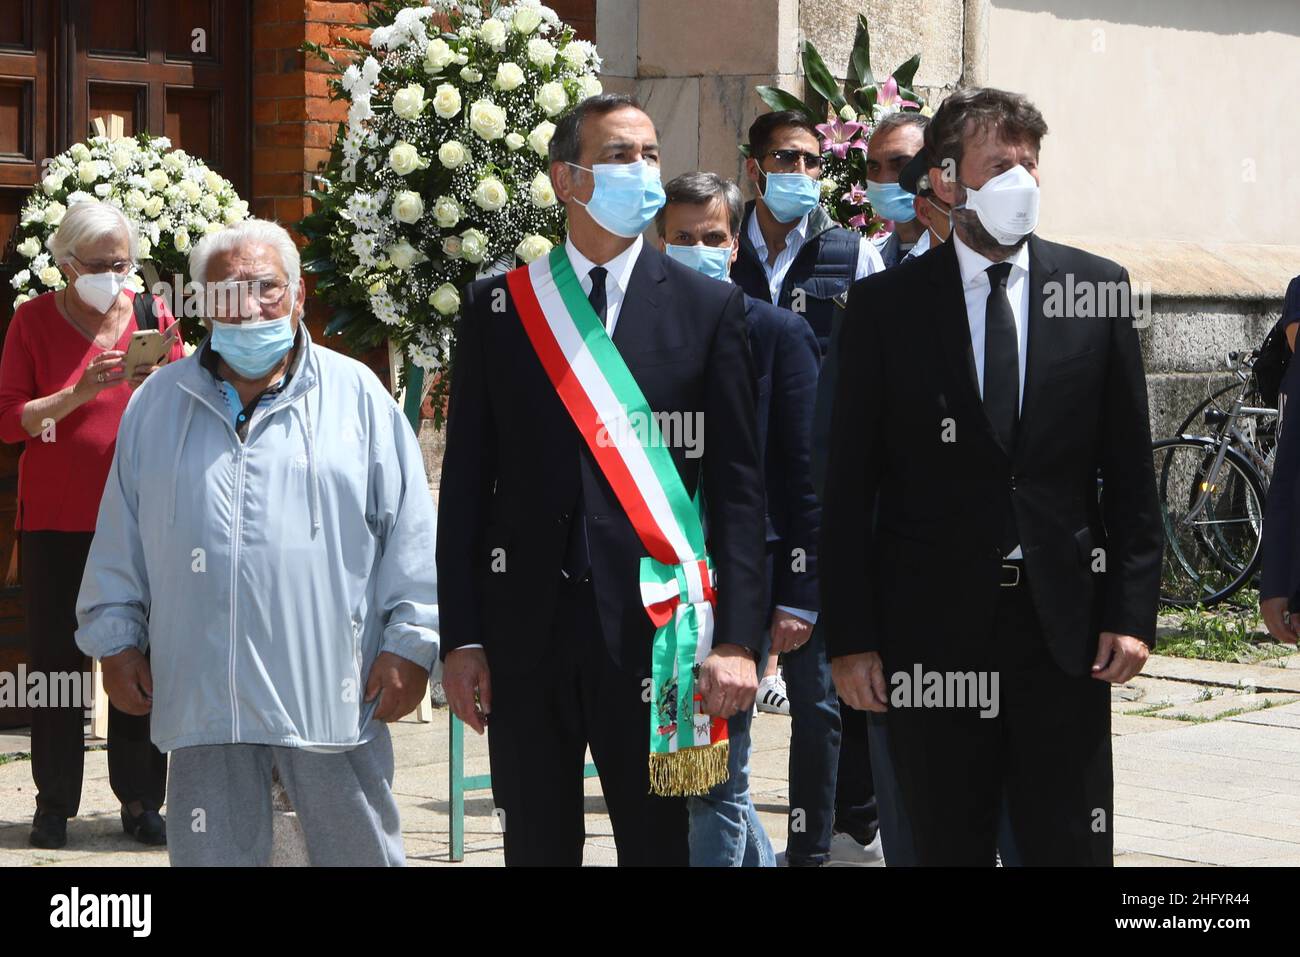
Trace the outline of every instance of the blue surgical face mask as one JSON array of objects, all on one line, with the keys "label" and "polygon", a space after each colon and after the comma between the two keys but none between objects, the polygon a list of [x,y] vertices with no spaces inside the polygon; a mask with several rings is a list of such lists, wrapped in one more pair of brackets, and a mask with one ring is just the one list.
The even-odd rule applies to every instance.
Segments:
[{"label": "blue surgical face mask", "polygon": [[802,173],[765,173],[766,181],[763,197],[764,202],[777,221],[783,223],[795,222],[812,211],[820,201],[820,182]]},{"label": "blue surgical face mask", "polygon": [[294,291],[290,292],[289,311],[282,317],[257,322],[229,323],[212,320],[212,347],[235,373],[247,379],[256,379],[265,375],[280,361],[293,345],[295,335],[291,320],[294,310]]},{"label": "blue surgical face mask", "polygon": [[612,234],[626,238],[635,238],[650,224],[666,200],[658,168],[639,160],[629,164],[597,164],[590,169],[572,162],[567,165],[590,171],[594,180],[594,190],[589,202],[576,201],[583,205],[596,223]]},{"label": "blue surgical face mask", "polygon": [[897,223],[906,223],[915,219],[914,194],[908,192],[897,183],[880,183],[868,180],[865,185],[868,201],[877,215]]},{"label": "blue surgical face mask", "polygon": [[666,244],[665,251],[667,256],[711,278],[726,282],[730,281],[730,263],[733,246],[716,247],[700,244],[687,246],[670,244]]}]

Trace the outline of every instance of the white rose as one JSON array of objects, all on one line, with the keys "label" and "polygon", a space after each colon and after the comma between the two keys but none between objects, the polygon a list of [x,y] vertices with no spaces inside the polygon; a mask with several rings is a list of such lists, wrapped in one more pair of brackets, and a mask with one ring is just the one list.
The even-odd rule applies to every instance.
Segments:
[{"label": "white rose", "polygon": [[66,211],[66,207],[62,204],[57,202],[53,202],[44,210],[43,217],[44,222],[48,225],[57,225],[61,222]]},{"label": "white rose", "polygon": [[418,222],[424,213],[424,205],[421,196],[414,191],[406,190],[396,194],[391,207],[392,215],[399,221],[410,224]]},{"label": "white rose", "polygon": [[554,124],[548,121],[544,121],[531,131],[527,138],[527,143],[539,156],[546,157],[548,153],[549,144],[556,128]]},{"label": "white rose", "polygon": [[525,237],[515,249],[515,255],[522,262],[526,264],[549,253],[553,247],[553,243],[544,237],[535,234]]},{"label": "white rose", "polygon": [[468,229],[461,234],[461,253],[464,259],[472,263],[478,264],[483,262],[487,255],[488,243],[488,236],[476,229]]},{"label": "white rose", "polygon": [[509,150],[516,151],[523,147],[526,141],[523,136],[516,132],[511,132],[505,138],[505,144]]},{"label": "white rose", "polygon": [[386,247],[386,251],[393,265],[402,270],[408,269],[417,262],[425,258],[422,254],[407,241],[403,239],[399,242]]},{"label": "white rose", "polygon": [[514,29],[521,34],[527,35],[533,32],[540,25],[542,18],[540,13],[535,9],[527,7],[521,7],[516,10],[512,22]]},{"label": "white rose", "polygon": [[448,169],[454,169],[464,164],[470,158],[468,152],[460,142],[451,140],[444,143],[439,147],[438,158],[441,164]]},{"label": "white rose", "polygon": [[191,202],[196,202],[203,194],[202,188],[196,183],[187,179],[181,181],[179,184],[180,189],[185,198]]},{"label": "white rose", "polygon": [[575,70],[581,70],[586,67],[588,58],[585,50],[576,44],[570,43],[564,47],[560,54],[566,64]]},{"label": "white rose", "polygon": [[228,225],[232,225],[246,218],[248,211],[248,206],[247,201],[242,200],[238,200],[229,207],[225,212],[223,218]]},{"label": "white rose", "polygon": [[444,283],[430,296],[429,303],[442,315],[453,315],[460,308],[460,296],[455,286],[449,283]]},{"label": "white rose", "polygon": [[393,112],[402,119],[413,120],[417,118],[425,108],[424,88],[418,84],[411,84],[394,93],[392,106]]},{"label": "white rose", "polygon": [[211,235],[221,231],[226,227],[222,223],[213,221],[206,223],[203,227],[203,231],[204,235]]},{"label": "white rose", "polygon": [[147,200],[143,209],[145,215],[151,219],[157,218],[161,212],[165,203],[164,197],[156,195]]},{"label": "white rose", "polygon": [[191,244],[188,230],[183,227],[176,230],[173,236],[173,242],[177,251],[182,252],[187,252],[190,248]]},{"label": "white rose", "polygon": [[579,78],[578,85],[583,99],[598,96],[603,92],[603,86],[594,74],[587,74]]},{"label": "white rose", "polygon": [[77,162],[82,162],[91,158],[91,152],[83,143],[76,143],[70,150],[70,154],[72,159]]},{"label": "white rose", "polygon": [[440,227],[449,229],[454,227],[463,215],[463,211],[459,203],[453,196],[442,196],[435,202],[434,211],[435,220]]},{"label": "white rose", "polygon": [[[99,183],[94,188],[94,194],[102,199],[108,197],[112,190],[112,185],[109,183]],[[69,197],[70,204],[72,201],[71,197]]]},{"label": "white rose", "polygon": [[22,255],[29,259],[35,257],[40,251],[41,246],[39,240],[33,236],[25,240],[17,246],[17,251]]},{"label": "white rose", "polygon": [[148,259],[152,251],[152,243],[148,237],[140,236],[138,243],[138,255],[141,260]]},{"label": "white rose", "polygon": [[460,258],[462,251],[462,242],[459,236],[451,236],[444,240],[442,247],[444,254],[450,258],[455,259]]},{"label": "white rose", "polygon": [[166,172],[156,167],[145,174],[145,178],[153,190],[160,191],[166,188],[169,183],[169,178]]},{"label": "white rose", "polygon": [[543,38],[533,38],[528,41],[527,48],[529,59],[532,63],[540,67],[550,66],[554,64],[557,56],[557,50],[553,44]]},{"label": "white rose", "polygon": [[465,67],[460,72],[460,77],[467,83],[479,83],[483,79],[483,75],[479,70],[469,67]]},{"label": "white rose", "polygon": [[556,204],[557,198],[548,174],[540,171],[534,178],[530,185],[530,198],[534,206],[541,208],[548,208]]},{"label": "white rose", "polygon": [[94,161],[89,159],[78,162],[77,172],[79,181],[84,184],[89,184],[95,182],[99,177],[99,173],[98,164]]},{"label": "white rose", "polygon": [[179,151],[174,151],[165,155],[162,161],[163,168],[171,172],[179,172],[183,170],[185,165],[184,160]]},{"label": "white rose", "polygon": [[457,88],[449,84],[442,84],[437,87],[433,101],[435,111],[439,117],[446,119],[454,117],[460,112],[462,105],[461,96]]},{"label": "white rose", "polygon": [[51,195],[63,187],[64,181],[67,174],[63,171],[57,171],[49,174],[42,181],[42,188],[47,195]]},{"label": "white rose", "polygon": [[12,306],[15,310],[24,303],[31,300],[34,296],[24,293],[16,297],[13,302]]},{"label": "white rose", "polygon": [[143,192],[137,189],[131,189],[126,196],[126,203],[129,208],[137,210],[141,209],[146,205],[147,201],[146,197]]},{"label": "white rose", "polygon": [[39,276],[40,281],[47,287],[53,287],[59,284],[61,277],[61,272],[57,266],[50,265],[44,268],[40,271]]},{"label": "white rose", "polygon": [[438,72],[456,60],[456,52],[440,37],[430,41],[426,49],[425,60],[429,72]]},{"label": "white rose", "polygon": [[477,206],[487,211],[498,211],[508,203],[509,196],[505,186],[500,180],[494,177],[487,177],[481,181],[475,189],[472,197]]},{"label": "white rose", "polygon": [[552,81],[542,85],[538,90],[535,99],[536,104],[549,116],[555,116],[563,112],[568,107],[568,98],[563,86],[560,82]]},{"label": "white rose", "polygon": [[470,128],[483,139],[490,141],[501,139],[506,133],[506,110],[486,100],[480,100],[471,105],[470,112]]},{"label": "white rose", "polygon": [[204,171],[204,185],[212,192],[218,192],[224,187],[225,183],[221,176],[214,171],[210,170]]},{"label": "white rose", "polygon": [[110,154],[110,161],[113,168],[119,171],[123,171],[127,169],[133,161],[133,157],[130,151],[122,148],[114,148]]},{"label": "white rose", "polygon": [[390,149],[388,159],[390,167],[397,173],[404,176],[428,166],[428,162],[420,157],[418,150],[412,145],[404,141],[400,141]]},{"label": "white rose", "polygon": [[525,82],[526,77],[521,67],[513,62],[507,61],[499,64],[494,82],[495,87],[503,91],[510,91],[516,89]]},{"label": "white rose", "polygon": [[493,17],[483,21],[478,30],[478,35],[492,50],[499,51],[505,47],[507,36],[506,26],[498,19]]}]

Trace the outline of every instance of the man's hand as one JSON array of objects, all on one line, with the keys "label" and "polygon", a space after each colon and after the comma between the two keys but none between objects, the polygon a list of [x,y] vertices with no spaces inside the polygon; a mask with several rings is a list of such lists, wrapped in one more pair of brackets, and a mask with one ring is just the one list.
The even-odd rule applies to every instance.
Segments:
[{"label": "man's hand", "polygon": [[750,650],[734,644],[722,644],[715,647],[700,666],[697,688],[702,698],[702,712],[716,717],[728,718],[752,707],[757,689],[757,676],[755,663]]},{"label": "man's hand", "polygon": [[1288,609],[1289,599],[1285,596],[1260,600],[1260,609],[1263,620],[1271,636],[1277,641],[1295,645],[1300,634],[1300,621],[1290,615]]},{"label": "man's hand", "polygon": [[1099,639],[1097,655],[1092,667],[1092,677],[1115,684],[1123,684],[1141,672],[1150,653],[1150,647],[1139,638],[1110,632],[1102,632]]},{"label": "man's hand", "polygon": [[491,686],[488,661],[482,648],[464,648],[450,651],[444,662],[442,682],[449,707],[458,718],[480,735],[484,733],[491,710]]},{"label": "man's hand", "polygon": [[429,672],[416,663],[391,652],[381,652],[373,663],[367,679],[364,701],[369,702],[379,695],[380,701],[373,717],[381,721],[393,723],[416,709],[423,695],[428,693]]},{"label": "man's hand", "polygon": [[150,713],[152,705],[152,682],[150,665],[144,654],[137,649],[131,648],[117,654],[101,659],[103,685],[110,702],[120,711],[127,714],[139,716]]},{"label": "man's hand", "polygon": [[797,650],[805,644],[811,637],[813,625],[804,619],[780,609],[776,609],[773,614],[771,629],[771,654],[776,655]]},{"label": "man's hand", "polygon": [[831,662],[832,678],[838,694],[848,704],[855,709],[883,713],[887,711],[887,690],[881,658],[877,652],[866,652],[833,658]]}]

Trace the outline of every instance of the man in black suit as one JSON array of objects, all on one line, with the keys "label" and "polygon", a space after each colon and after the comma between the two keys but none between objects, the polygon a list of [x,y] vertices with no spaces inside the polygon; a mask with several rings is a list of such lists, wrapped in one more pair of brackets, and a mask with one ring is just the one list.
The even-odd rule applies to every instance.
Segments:
[{"label": "man in black suit", "polygon": [[[816,559],[820,508],[811,479],[811,424],[818,379],[819,347],[810,325],[792,312],[746,295],[744,301],[758,395],[758,443],[765,479],[767,569],[764,608],[772,658],[784,654],[787,681],[791,689],[790,806],[797,811],[790,826],[787,860],[818,846],[824,858],[831,833],[836,758],[841,730],[824,644],[813,627],[820,603]],[[737,255],[745,202],[736,183],[709,172],[692,172],[677,177],[666,185],[667,203],[656,219],[661,247],[668,256],[728,284]],[[689,803],[691,864],[703,866],[770,866],[776,861],[748,790],[751,713],[742,711],[729,720],[730,778]]]},{"label": "man in black suit", "polygon": [[891,756],[909,814],[917,863],[992,865],[1003,801],[1019,858],[1025,864],[1110,864],[1113,846],[1113,792],[1109,726],[1109,687],[1140,672],[1154,640],[1162,535],[1153,475],[1145,380],[1125,270],[1110,261],[1036,238],[1039,144],[1047,129],[1040,113],[1021,96],[988,88],[953,93],[936,112],[926,133],[932,189],[953,214],[953,239],[919,258],[854,285],[843,325],[824,507],[821,576],[834,679],[842,697],[854,707],[887,714]]},{"label": "man in black suit", "polygon": [[[582,760],[589,744],[600,776],[621,864],[687,864],[686,801],[649,794],[650,664],[653,628],[639,593],[638,567],[646,551],[559,396],[528,338],[505,278],[497,276],[467,287],[453,365],[438,537],[445,689],[451,709],[479,734],[488,726],[494,801],[503,815],[506,864],[581,864],[584,837]],[[756,686],[755,659],[762,629],[763,487],[756,440],[755,399],[741,293],[666,258],[639,237],[663,201],[655,126],[631,97],[607,95],[587,99],[559,121],[550,146],[550,177],[568,215],[567,259],[653,412],[679,428],[663,438],[688,494],[702,490],[718,593],[712,653],[699,665],[703,712],[725,719],[752,706]]]}]

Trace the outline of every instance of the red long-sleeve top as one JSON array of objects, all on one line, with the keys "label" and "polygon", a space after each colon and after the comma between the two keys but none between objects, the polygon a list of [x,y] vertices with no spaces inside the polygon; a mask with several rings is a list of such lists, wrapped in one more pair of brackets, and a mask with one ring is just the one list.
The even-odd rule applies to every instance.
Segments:
[{"label": "red long-sleeve top", "polygon": [[[19,530],[94,531],[100,500],[111,464],[120,420],[132,393],[126,382],[107,388],[54,425],[54,442],[31,436],[23,427],[20,419],[26,403],[76,384],[89,363],[104,351],[57,309],[52,291],[25,302],[16,311],[6,332],[0,364],[0,442],[26,444],[19,463],[17,526]],[[176,321],[161,299],[156,299],[160,330],[166,332]],[[134,312],[114,349],[125,352],[137,327]],[[179,339],[170,352],[169,362],[185,357]]]}]

